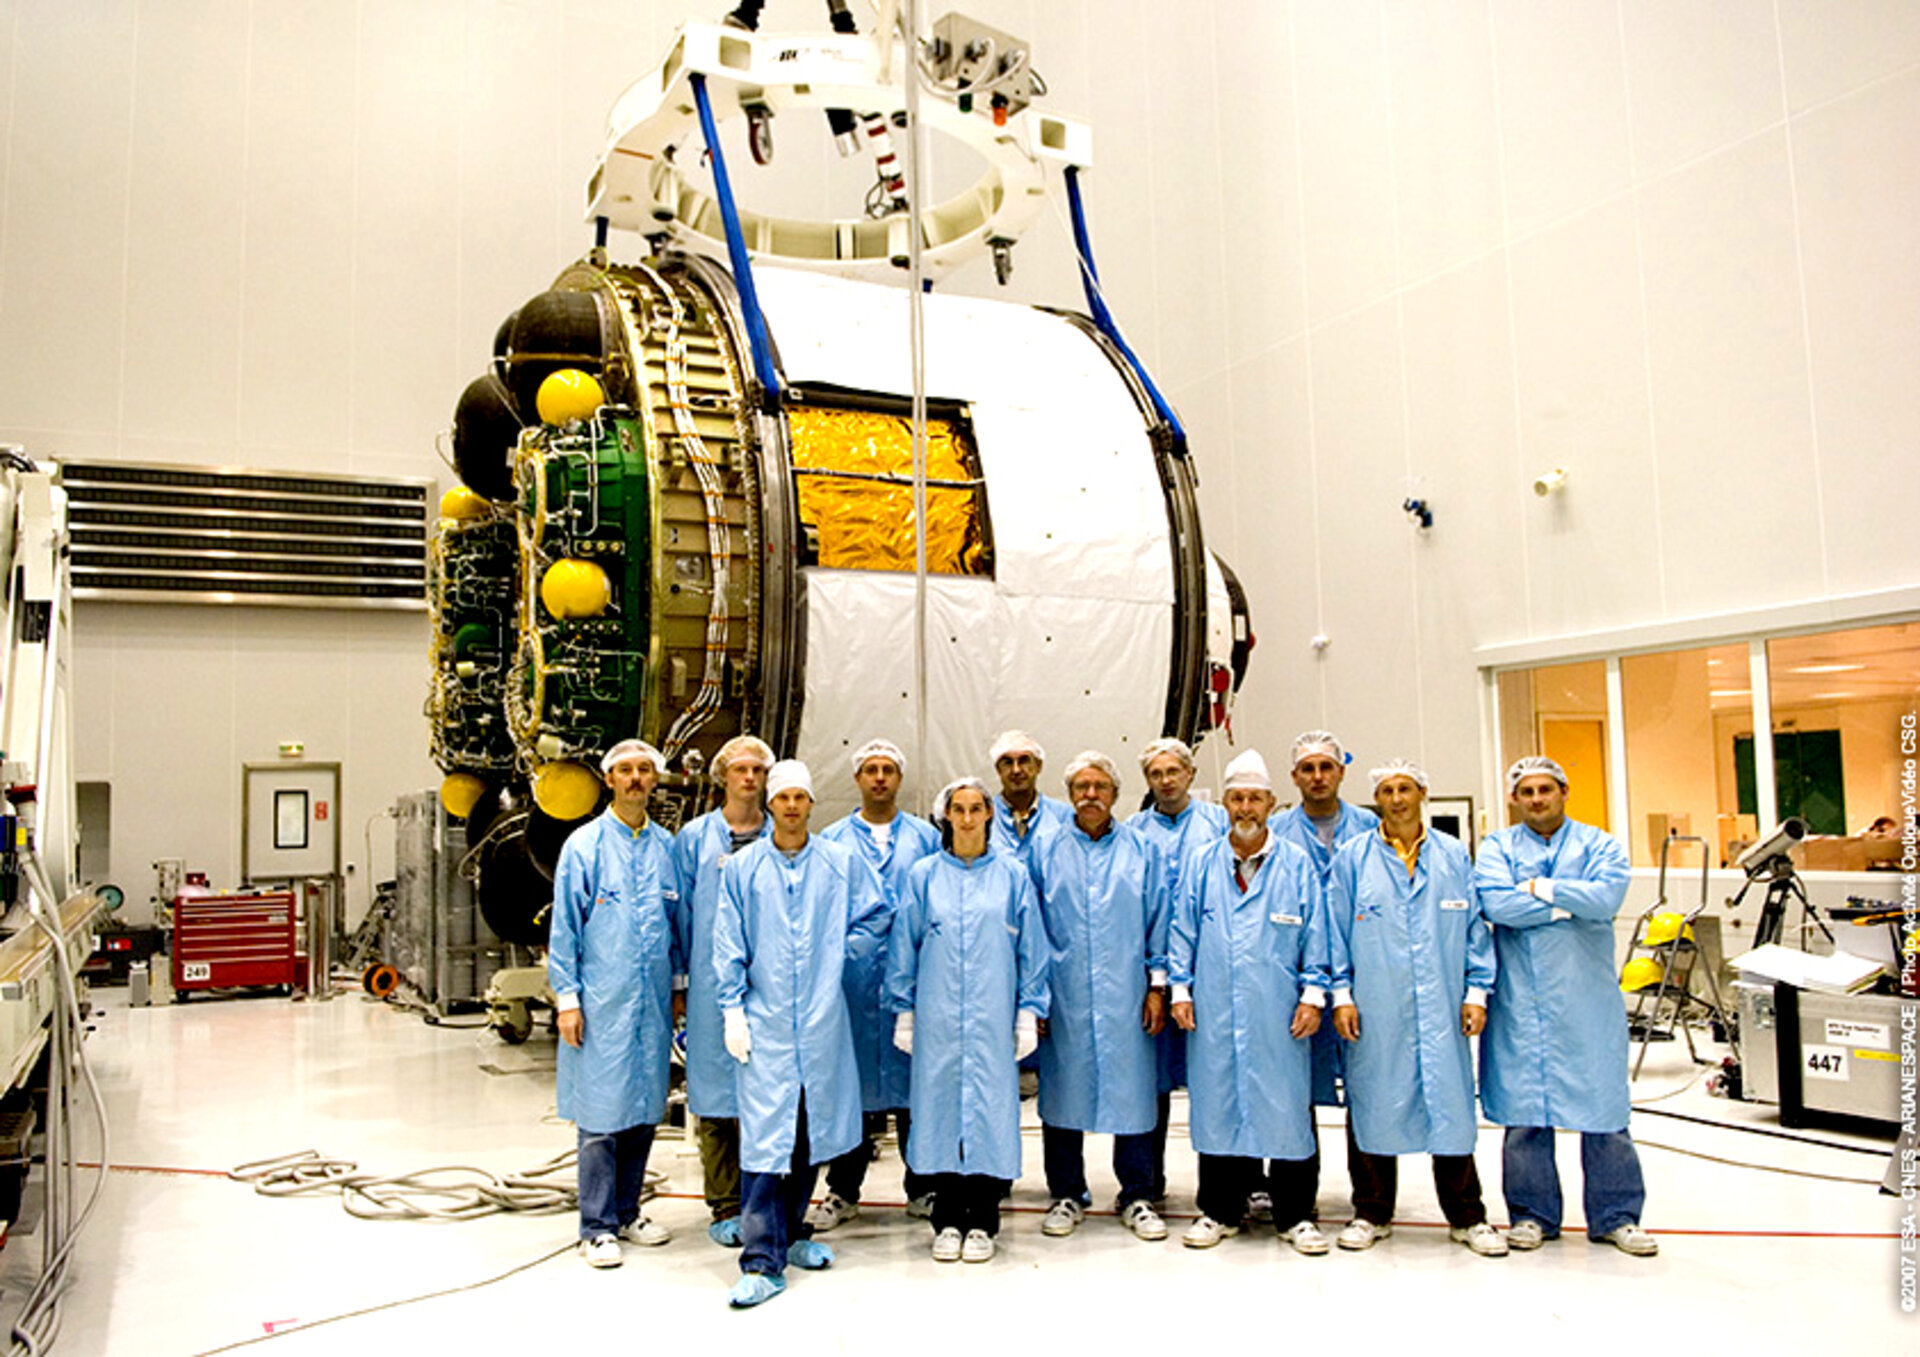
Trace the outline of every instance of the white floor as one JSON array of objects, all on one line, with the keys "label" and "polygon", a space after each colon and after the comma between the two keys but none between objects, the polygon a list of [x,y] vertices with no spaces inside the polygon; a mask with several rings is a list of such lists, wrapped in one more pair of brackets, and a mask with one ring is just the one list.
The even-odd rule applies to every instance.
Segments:
[{"label": "white floor", "polygon": [[[1876,1156],[1666,1118],[1653,1109],[1778,1130],[1767,1109],[1709,1098],[1680,1050],[1657,1048],[1634,1094],[1658,1258],[1635,1260],[1569,1233],[1536,1253],[1484,1260],[1447,1241],[1422,1161],[1404,1160],[1397,1233],[1368,1254],[1300,1258],[1263,1231],[1204,1252],[1182,1249],[1176,1236],[1191,1213],[1193,1161],[1179,1126],[1170,1149],[1175,1239],[1141,1244],[1103,1212],[1067,1241],[1042,1238],[1037,1133],[993,1264],[934,1265],[926,1226],[900,1211],[899,1158],[890,1150],[871,1172],[863,1216],[830,1235],[839,1261],[825,1274],[789,1273],[789,1291],[754,1313],[725,1308],[737,1256],[706,1241],[697,1156],[679,1140],[663,1140],[652,1159],[667,1185],[649,1211],[677,1234],[663,1250],[630,1250],[621,1270],[594,1273],[566,1250],[576,1226],[571,1216],[495,1216],[467,1223],[358,1221],[334,1197],[268,1198],[224,1177],[233,1166],[308,1148],[356,1161],[364,1172],[402,1173],[450,1163],[518,1173],[572,1148],[572,1127],[554,1120],[550,1041],[509,1049],[484,1032],[449,1030],[351,992],[320,1004],[266,996],[129,1010],[124,989],[103,989],[89,1051],[110,1111],[113,1168],[78,1256],[57,1353],[200,1354],[243,1346],[282,1357],[350,1351],[611,1351],[614,1344],[776,1343],[791,1352],[984,1351],[1011,1345],[1051,1354],[1201,1346],[1226,1341],[1360,1353],[1387,1341],[1423,1351],[1643,1350],[1654,1346],[1773,1353],[1897,1339],[1910,1352],[1920,1326],[1897,1309],[1897,1201],[1877,1192],[1889,1145],[1821,1131],[1797,1134],[1880,1150]],[[0,1321],[11,1322],[40,1265],[40,1240],[25,1233],[0,1252]],[[1324,1118],[1323,1217],[1346,1219],[1344,1163],[1336,1115]],[[1500,1223],[1498,1131],[1484,1130],[1479,1155],[1490,1208]],[[1094,1193],[1104,1206],[1113,1191],[1096,1137]],[[1562,1142],[1570,1202],[1578,1203],[1577,1146]]]}]

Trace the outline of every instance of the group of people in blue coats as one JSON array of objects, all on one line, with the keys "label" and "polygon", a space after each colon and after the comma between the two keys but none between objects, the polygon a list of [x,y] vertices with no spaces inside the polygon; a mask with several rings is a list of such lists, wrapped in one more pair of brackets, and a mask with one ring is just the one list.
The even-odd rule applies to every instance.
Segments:
[{"label": "group of people in blue coats", "polygon": [[[1565,817],[1567,774],[1547,758],[1521,759],[1508,774],[1516,825],[1487,837],[1476,865],[1458,839],[1424,825],[1425,773],[1402,760],[1372,770],[1375,811],[1339,798],[1349,758],[1331,733],[1309,731],[1291,750],[1298,804],[1282,814],[1263,758],[1247,750],[1225,768],[1220,803],[1193,796],[1194,754],[1178,739],[1154,740],[1139,757],[1151,802],[1124,822],[1113,814],[1123,778],[1110,758],[1089,750],[1067,764],[1064,801],[1039,792],[1045,752],[1028,734],[1009,730],[989,750],[1000,790],[968,777],[940,789],[930,822],[898,810],[906,757],[883,739],[853,753],[861,810],[814,833],[812,771],[746,735],[727,742],[713,760],[723,804],[669,836],[645,811],[664,760],[642,740],[621,741],[602,759],[612,803],[565,844],[557,871],[548,966],[560,1043],[557,1110],[578,1128],[580,1252],[594,1267],[618,1266],[624,1244],[659,1246],[670,1237],[639,1205],[654,1129],[665,1114],[673,1030],[684,1017],[687,1097],[699,1137],[711,1239],[742,1249],[730,1304],[750,1308],[783,1292],[788,1268],[826,1269],[834,1252],[816,1237],[858,1214],[862,1182],[890,1114],[904,1152],[909,1213],[931,1219],[935,1260],[983,1263],[996,1256],[1001,1203],[1022,1171],[1022,1064],[1036,1068],[1049,1237],[1073,1234],[1092,1205],[1084,1157],[1087,1134],[1111,1136],[1118,1222],[1140,1240],[1165,1240],[1166,1141],[1173,1089],[1187,1087],[1199,1214],[1181,1242],[1207,1249],[1263,1220],[1301,1254],[1365,1249],[1391,1234],[1398,1155],[1428,1153],[1451,1237],[1482,1256],[1538,1247],[1561,1231],[1555,1128],[1580,1132],[1588,1237],[1640,1256],[1658,1248],[1639,1223],[1645,1193],[1627,1124],[1626,1019],[1614,972],[1612,924],[1630,875],[1617,839]],[[1331,1242],[1318,1224],[1319,1148],[1314,1106],[1344,1101],[1354,1215]],[[1478,1109],[1505,1129],[1501,1168],[1510,1228],[1489,1224],[1474,1164]]]}]

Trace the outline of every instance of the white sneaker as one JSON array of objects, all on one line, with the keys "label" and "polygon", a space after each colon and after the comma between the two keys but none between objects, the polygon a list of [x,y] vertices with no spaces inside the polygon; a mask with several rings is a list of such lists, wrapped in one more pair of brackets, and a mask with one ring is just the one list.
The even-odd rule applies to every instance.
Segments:
[{"label": "white sneaker", "polygon": [[983,1230],[975,1229],[967,1232],[960,1256],[966,1263],[984,1263],[989,1261],[996,1255],[996,1241]]},{"label": "white sneaker", "polygon": [[1161,1218],[1145,1200],[1137,1200],[1127,1205],[1121,1214],[1122,1223],[1139,1239],[1150,1242],[1164,1240],[1168,1233],[1166,1226]]},{"label": "white sneaker", "polygon": [[1337,1236],[1336,1242],[1340,1248],[1352,1251],[1361,1251],[1371,1248],[1377,1241],[1390,1237],[1392,1230],[1391,1224],[1376,1225],[1362,1218],[1354,1218]]},{"label": "white sneaker", "polygon": [[1290,1228],[1280,1233],[1280,1237],[1299,1253],[1310,1256],[1326,1255],[1330,1249],[1330,1242],[1314,1221],[1302,1220]]},{"label": "white sneaker", "polygon": [[1063,1237],[1071,1235],[1084,1218],[1085,1212],[1081,1204],[1071,1199],[1057,1199],[1052,1204],[1042,1223],[1042,1234],[1052,1237]]},{"label": "white sneaker", "polygon": [[620,1229],[619,1238],[640,1246],[657,1247],[667,1244],[673,1238],[668,1228],[642,1215]]},{"label": "white sneaker", "polygon": [[1453,1227],[1449,1228],[1449,1238],[1454,1242],[1463,1243],[1477,1255],[1485,1257],[1497,1257],[1506,1256],[1509,1250],[1508,1242],[1497,1229],[1484,1221],[1465,1228]]},{"label": "white sneaker", "polygon": [[857,1204],[829,1191],[818,1203],[809,1208],[804,1218],[805,1222],[816,1233],[826,1233],[848,1220],[856,1218],[860,1212]]},{"label": "white sneaker", "polygon": [[1601,1238],[1598,1242],[1610,1244],[1631,1256],[1652,1256],[1657,1254],[1659,1246],[1656,1239],[1634,1222],[1621,1226]]},{"label": "white sneaker", "polygon": [[618,1238],[611,1234],[604,1234],[580,1242],[579,1253],[589,1266],[599,1269],[618,1268],[622,1263],[622,1255]]},{"label": "white sneaker", "polygon": [[1545,1241],[1544,1228],[1539,1222],[1524,1218],[1511,1224],[1506,1233],[1507,1241],[1511,1250],[1522,1251],[1529,1251],[1540,1248]]},{"label": "white sneaker", "polygon": [[961,1258],[963,1250],[963,1241],[961,1232],[955,1228],[947,1228],[937,1232],[932,1245],[932,1256],[935,1261],[944,1263],[957,1261]]},{"label": "white sneaker", "polygon": [[930,1192],[910,1198],[905,1209],[906,1215],[911,1218],[924,1219],[930,1219],[933,1211],[934,1199],[934,1194]]},{"label": "white sneaker", "polygon": [[1223,1240],[1239,1233],[1239,1226],[1229,1226],[1203,1214],[1182,1234],[1182,1242],[1186,1247],[1200,1249],[1215,1247]]},{"label": "white sneaker", "polygon": [[1263,1191],[1250,1193],[1247,1200],[1245,1220],[1249,1223],[1272,1223],[1272,1202],[1270,1194]]}]

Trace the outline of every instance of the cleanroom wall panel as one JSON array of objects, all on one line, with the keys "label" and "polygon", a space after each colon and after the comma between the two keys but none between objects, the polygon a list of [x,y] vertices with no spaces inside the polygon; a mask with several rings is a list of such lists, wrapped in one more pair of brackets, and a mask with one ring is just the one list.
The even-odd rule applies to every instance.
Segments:
[{"label": "cleanroom wall panel", "polygon": [[1495,77],[1500,109],[1500,133],[1509,229],[1517,237],[1620,194],[1630,183],[1628,112],[1619,28],[1619,0],[1561,0],[1549,6],[1534,0],[1492,0]]},{"label": "cleanroom wall panel", "polygon": [[1539,233],[1510,251],[1517,381],[1518,444],[1526,479],[1560,466],[1569,472],[1569,490],[1526,519],[1523,536],[1528,612],[1526,628],[1511,635],[1575,634],[1664,615],[1662,551],[1648,399],[1646,347],[1632,206],[1624,199]]},{"label": "cleanroom wall panel", "polygon": [[1817,447],[1823,474],[1828,587],[1838,594],[1886,586],[1889,562],[1912,562],[1916,537],[1915,456],[1920,440],[1920,385],[1914,379],[1920,337],[1920,238],[1911,229],[1889,232],[1888,223],[1920,223],[1920,179],[1909,156],[1888,153],[1888,128],[1920,129],[1920,68],[1845,97],[1808,115],[1794,130],[1793,145],[1806,291]]},{"label": "cleanroom wall panel", "polygon": [[1294,8],[1295,74],[1301,148],[1301,200],[1305,220],[1304,255],[1311,323],[1320,324],[1387,295],[1398,282],[1391,156],[1391,114],[1379,0],[1343,5],[1298,5]]},{"label": "cleanroom wall panel", "polygon": [[[1151,81],[1147,91],[1152,115],[1147,140],[1155,204],[1153,282],[1154,379],[1165,392],[1226,368],[1227,279],[1218,237],[1223,198],[1222,170],[1227,151],[1217,119],[1231,101],[1197,97],[1185,79],[1177,82]],[[1193,73],[1209,69],[1213,58],[1211,6],[1146,5],[1143,9],[1141,37],[1145,48],[1170,69]],[[1129,209],[1127,200],[1103,196],[1102,228],[1093,236],[1098,263],[1115,214]]]},{"label": "cleanroom wall panel", "polygon": [[1415,3],[1388,3],[1384,10],[1392,116],[1393,174],[1400,280],[1410,284],[1485,254],[1501,241],[1504,231],[1500,191],[1498,135],[1489,12],[1485,0],[1419,0]]},{"label": "cleanroom wall panel", "polygon": [[1655,177],[1779,123],[1784,116],[1779,45],[1772,6],[1740,0],[1622,0],[1621,19],[1631,111],[1635,174],[1641,180]]},{"label": "cleanroom wall panel", "polygon": [[[481,332],[510,313],[526,298],[525,280],[550,275],[557,263],[584,251],[591,239],[589,226],[578,220],[582,189],[577,165],[555,155],[563,85],[576,79],[575,50],[562,48],[560,23],[552,10],[495,2],[463,6],[465,60],[460,67],[462,125],[457,142],[458,203],[485,204],[507,185],[533,209],[543,201],[568,206],[571,230],[528,230],[533,214],[477,210],[460,223],[457,334]],[[501,99],[500,91],[524,87],[520,99]],[[584,124],[583,133],[600,124]]]},{"label": "cleanroom wall panel", "polygon": [[7,111],[5,216],[0,245],[0,418],[6,436],[43,446],[50,435],[75,430],[118,432],[124,379],[121,357],[126,314],[127,220],[135,29],[131,12],[114,7],[101,12],[68,4],[19,6],[13,28],[12,101]]},{"label": "cleanroom wall panel", "polygon": [[355,28],[341,23],[335,0],[291,1],[253,7],[246,123],[248,151],[244,159],[243,308],[233,322],[240,336],[238,447],[248,451],[229,460],[291,468],[329,468],[347,445],[354,295],[354,106],[341,92],[353,89],[356,58]]},{"label": "cleanroom wall panel", "polygon": [[1223,8],[1214,26],[1218,134],[1224,154],[1220,236],[1226,269],[1227,348],[1230,361],[1237,362],[1305,330],[1307,281],[1299,263],[1302,256],[1301,164],[1295,113],[1295,50],[1288,6],[1269,4]]},{"label": "cleanroom wall panel", "polygon": [[130,135],[125,351],[138,360],[126,363],[123,401],[143,432],[156,439],[231,442],[237,437],[243,258],[247,10],[244,0],[180,0],[167,25],[148,27],[140,34]]},{"label": "cleanroom wall panel", "polygon": [[1552,508],[1529,493],[1517,451],[1505,260],[1491,255],[1408,290],[1402,299],[1407,385],[1408,460],[1434,496],[1436,523],[1432,530],[1402,529],[1413,538],[1414,603],[1419,640],[1424,756],[1436,791],[1475,794],[1480,782],[1478,675],[1454,660],[1462,636],[1510,634],[1525,625],[1524,528],[1529,511],[1544,517]]},{"label": "cleanroom wall panel", "polygon": [[1788,108],[1797,114],[1920,62],[1920,7],[1907,0],[1854,0],[1838,5],[1829,0],[1777,0]]},{"label": "cleanroom wall panel", "polygon": [[[413,0],[361,8],[356,74],[353,363],[347,395],[352,413],[349,437],[354,449],[389,450],[402,439],[411,444],[445,426],[448,397],[429,402],[428,393],[460,392],[474,365],[458,334],[459,249],[435,248],[449,233],[449,206],[459,203],[457,159],[462,121],[461,61],[422,61],[419,54],[445,42],[464,43],[461,0]],[[475,314],[474,332],[490,335],[490,328]]]},{"label": "cleanroom wall panel", "polygon": [[[1315,450],[1320,489],[1318,512],[1322,526],[1322,579],[1331,645],[1323,658],[1328,721],[1362,760],[1396,756],[1422,759],[1423,687],[1413,593],[1414,554],[1425,547],[1401,506],[1409,487],[1397,303],[1388,300],[1316,331],[1312,374]],[[1439,502],[1435,532],[1446,532],[1445,501]]]},{"label": "cleanroom wall panel", "polygon": [[[1776,130],[1660,180],[1641,192],[1651,380],[1659,487],[1659,523],[1666,555],[1665,605],[1676,615],[1709,615],[1750,605],[1760,580],[1773,598],[1809,598],[1825,593],[1820,498],[1841,488],[1825,486],[1813,453],[1802,301],[1797,268],[1785,135]],[[1756,495],[1748,489],[1757,470],[1770,481],[1770,490]],[[1730,201],[1743,205],[1737,214],[1723,210]]]}]

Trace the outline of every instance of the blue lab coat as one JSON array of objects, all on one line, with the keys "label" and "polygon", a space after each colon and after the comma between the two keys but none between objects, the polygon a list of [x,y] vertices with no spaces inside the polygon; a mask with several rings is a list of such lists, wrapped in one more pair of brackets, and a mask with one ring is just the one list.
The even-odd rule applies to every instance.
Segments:
[{"label": "blue lab coat", "polygon": [[1048,1014],[1047,943],[1031,883],[1022,865],[1010,855],[991,851],[969,862],[942,851],[915,864],[895,918],[889,945],[888,1002],[891,1011],[914,1013],[911,1114],[907,1162],[916,1174],[964,1173],[1015,1180],[1022,1166],[1018,1078],[1013,1046],[1016,1012],[1024,1008],[1043,1018]]},{"label": "blue lab coat", "polygon": [[1074,821],[1044,831],[1027,864],[1037,888],[1049,945],[1050,1029],[1039,1045],[1039,1112],[1045,1125],[1098,1133],[1133,1134],[1152,1131],[1157,1119],[1157,1065],[1154,1041],[1140,1025],[1150,971],[1164,971],[1168,912],[1160,853],[1140,831],[1115,821],[1100,840],[1090,839]]},{"label": "blue lab coat", "polygon": [[557,1063],[557,1113],[586,1132],[607,1133],[660,1122],[666,1111],[672,1029],[671,1002],[673,976],[685,973],[689,918],[673,856],[671,836],[650,821],[635,832],[609,810],[571,834],[563,846],[556,871],[548,956],[548,980],[556,996],[578,994],[585,1027],[581,1048],[560,1042]]},{"label": "blue lab coat", "polygon": [[[886,937],[869,935],[849,955],[845,975],[845,989],[859,1068],[863,1111],[872,1112],[909,1107],[911,1059],[893,1045],[893,1016],[882,1003],[887,969]],[[939,850],[939,835],[927,821],[903,812],[895,816],[886,850],[882,850],[869,824],[856,812],[823,830],[821,837],[855,849],[880,878],[890,916],[896,912],[902,900],[909,869],[922,858]]]},{"label": "blue lab coat", "polygon": [[1026,863],[1039,838],[1048,830],[1071,823],[1074,817],[1071,806],[1062,800],[1039,793],[1028,821],[1028,831],[1024,840],[1017,834],[1013,814],[1002,796],[997,794],[992,798],[993,824],[989,845]]},{"label": "blue lab coat", "polygon": [[1360,1040],[1345,1044],[1350,1116],[1360,1148],[1374,1154],[1426,1153],[1456,1156],[1471,1153],[1477,1140],[1474,1077],[1470,1040],[1459,1029],[1467,988],[1493,989],[1496,962],[1490,931],[1474,899],[1471,862],[1459,841],[1437,830],[1427,830],[1412,878],[1379,830],[1352,839],[1335,853],[1328,886],[1332,984],[1335,991],[1350,990],[1360,1016]]},{"label": "blue lab coat", "polygon": [[1191,987],[1196,1027],[1188,1036],[1191,1141],[1201,1154],[1297,1160],[1309,1158],[1318,1146],[1312,1119],[1310,1042],[1290,1035],[1295,1006],[1328,984],[1327,914],[1318,874],[1302,849],[1270,835],[1268,857],[1244,893],[1234,881],[1235,855],[1228,839],[1214,840],[1190,856],[1169,932],[1169,977]]},{"label": "blue lab coat", "polygon": [[[1224,809],[1215,803],[1192,800],[1177,817],[1169,817],[1150,805],[1128,818],[1127,824],[1142,831],[1160,851],[1165,874],[1164,885],[1171,909],[1180,900],[1180,873],[1184,857],[1227,833],[1231,822]],[[1157,1091],[1163,1095],[1188,1084],[1186,1035],[1169,1020],[1156,1041]]]},{"label": "blue lab coat", "polygon": [[[1569,820],[1547,841],[1523,824],[1498,831],[1485,839],[1473,877],[1482,910],[1492,924],[1500,977],[1481,1042],[1481,1097],[1488,1119],[1505,1125],[1610,1132],[1624,1130],[1629,1121],[1628,1028],[1615,965],[1614,918],[1624,901],[1630,878],[1629,856],[1616,838],[1594,827]],[[1515,887],[1534,877],[1553,880],[1553,905]],[[1556,907],[1573,916],[1554,921]]]},{"label": "blue lab coat", "polygon": [[752,1043],[749,1061],[736,1065],[743,1171],[787,1173],[793,1157],[795,1129],[803,1090],[806,1098],[810,1163],[820,1164],[852,1150],[862,1139],[859,1078],[843,985],[847,954],[883,936],[890,922],[880,881],[853,850],[813,835],[791,861],[767,836],[736,855],[725,866],[714,933],[716,996],[721,1010],[743,1006]]},{"label": "blue lab coat", "polygon": [[[1269,830],[1304,849],[1317,869],[1323,889],[1327,882],[1335,850],[1350,839],[1378,828],[1378,815],[1370,809],[1341,801],[1334,825],[1334,844],[1330,847],[1321,841],[1317,826],[1299,805],[1270,817]],[[1313,1066],[1313,1103],[1318,1106],[1341,1106],[1339,1088],[1340,1080],[1344,1078],[1344,1044],[1329,1021],[1324,1021],[1311,1041]]]},{"label": "blue lab coat", "polygon": [[[721,810],[713,810],[684,825],[674,840],[675,857],[690,904],[691,938],[688,954],[689,987],[686,1007],[685,1074],[690,1111],[701,1118],[737,1117],[736,1073],[738,1065],[725,1050],[722,1016],[715,994],[715,973],[712,965],[714,924],[718,907],[722,869],[731,851],[731,834]],[[762,820],[762,836],[770,832],[770,816]]]}]

